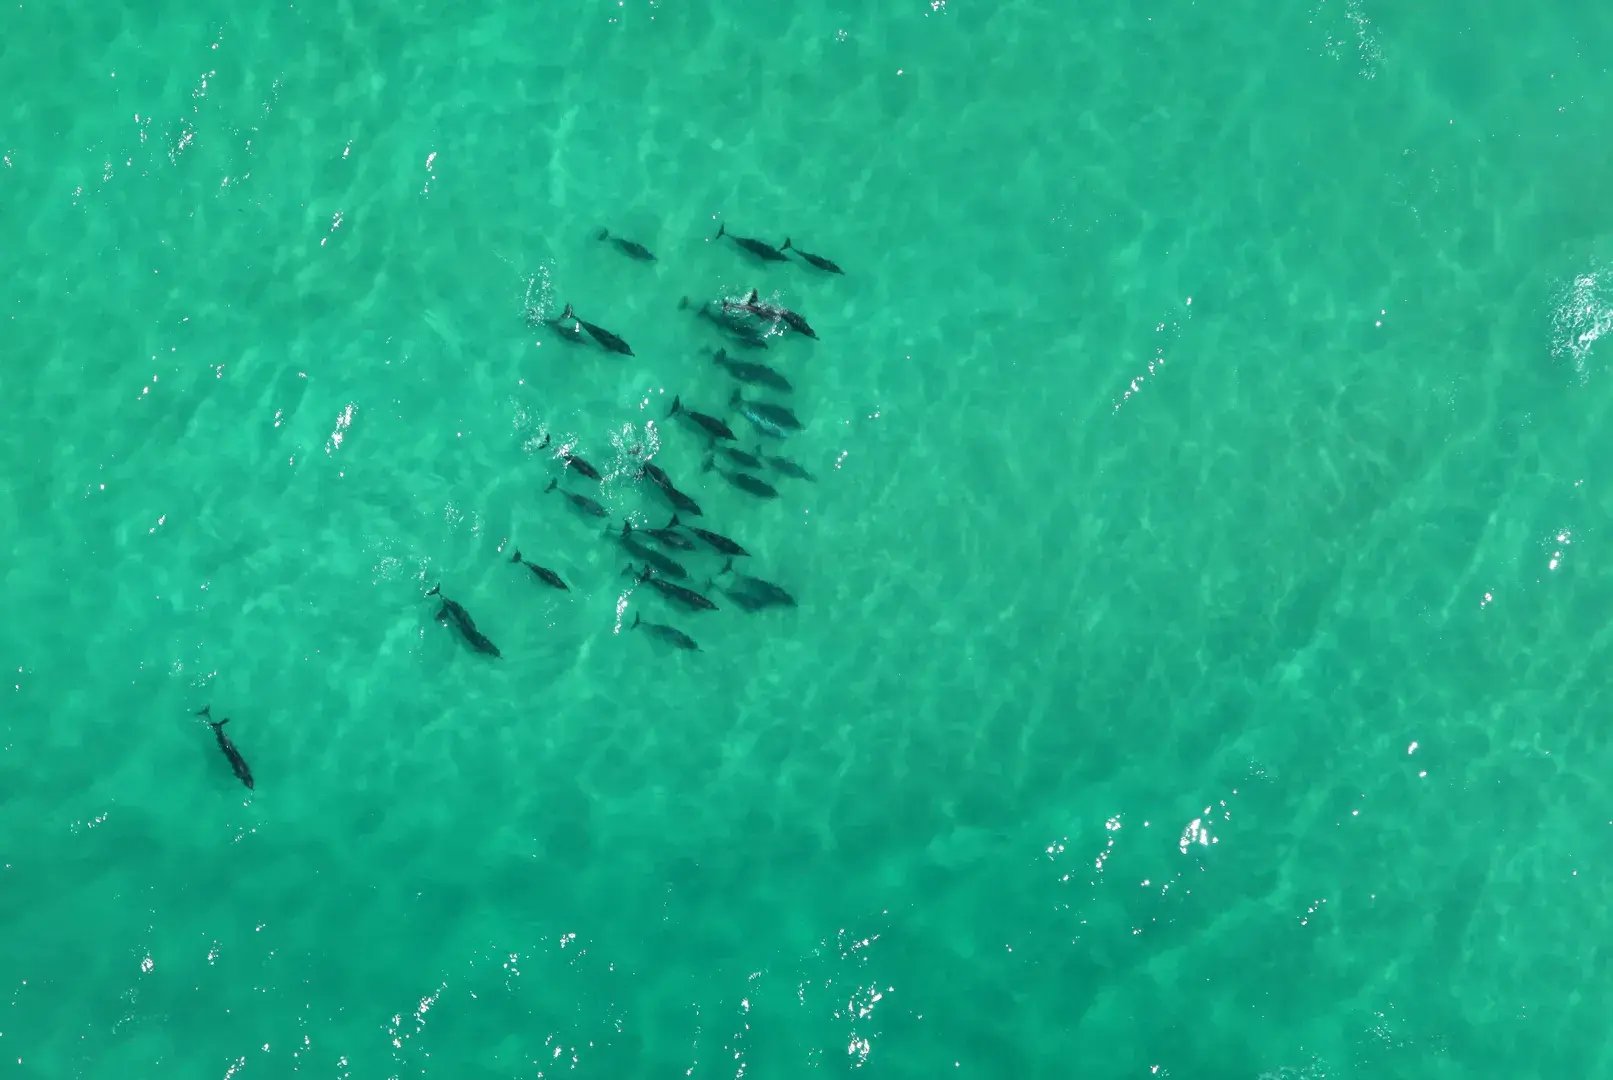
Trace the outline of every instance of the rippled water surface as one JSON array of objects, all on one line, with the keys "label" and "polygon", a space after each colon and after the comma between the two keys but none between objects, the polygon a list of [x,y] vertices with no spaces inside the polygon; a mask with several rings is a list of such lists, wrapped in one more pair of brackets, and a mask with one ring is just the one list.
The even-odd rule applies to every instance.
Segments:
[{"label": "rippled water surface", "polygon": [[[1373,0],[1091,5],[934,3],[357,5],[21,4],[0,12],[0,521],[7,526],[0,650],[0,1073],[22,1077],[795,1077],[1548,1077],[1613,1075],[1605,942],[1613,933],[1607,456],[1613,388],[1609,13],[1583,5],[1448,13]],[[665,526],[672,507],[639,467],[648,456],[702,507],[697,523],[745,546],[737,571],[780,585],[797,603],[758,611],[714,550],[668,551],[718,611],[688,611],[629,572],[621,525]],[[795,389],[744,393],[792,408],[805,429],[778,441],[743,420],[712,352],[723,331],[680,304],[751,292],[811,321],[730,356],[774,366]],[[678,399],[813,477],[761,470],[776,499],[740,491]],[[845,274],[753,258],[717,228],[832,258]],[[631,343],[628,357],[540,326],[566,306]],[[438,583],[503,655],[481,656],[436,619]],[[248,792],[195,711],[208,704],[252,770]],[[601,226],[655,252],[643,263],[596,239]],[[510,560],[516,549],[570,585],[556,591]],[[641,624],[672,625],[700,645],[680,651]],[[598,482],[562,466],[566,447],[597,467]],[[609,519],[581,513],[561,493],[597,499]]]}]

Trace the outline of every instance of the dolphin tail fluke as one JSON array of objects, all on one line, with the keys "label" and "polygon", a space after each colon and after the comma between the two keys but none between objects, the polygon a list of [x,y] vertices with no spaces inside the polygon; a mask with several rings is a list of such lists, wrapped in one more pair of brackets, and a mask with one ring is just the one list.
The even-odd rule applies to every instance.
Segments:
[{"label": "dolphin tail fluke", "polygon": [[432,587],[426,594],[427,597],[441,594],[440,593],[440,583]]},{"label": "dolphin tail fluke", "polygon": [[196,716],[210,718],[211,715],[210,704],[206,705],[195,713]]},{"label": "dolphin tail fluke", "polygon": [[596,239],[600,241],[604,241],[609,239],[609,233],[607,228],[601,227],[596,234]]},{"label": "dolphin tail fluke", "polygon": [[545,489],[545,494],[555,489],[558,485],[558,479],[551,479],[550,484]]},{"label": "dolphin tail fluke", "polygon": [[674,400],[667,415],[669,418],[681,411],[681,401],[680,397],[675,395]]}]

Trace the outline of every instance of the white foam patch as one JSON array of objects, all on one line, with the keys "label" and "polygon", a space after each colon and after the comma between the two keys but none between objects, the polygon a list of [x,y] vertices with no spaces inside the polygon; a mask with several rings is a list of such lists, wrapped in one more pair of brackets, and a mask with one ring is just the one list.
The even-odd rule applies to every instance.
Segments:
[{"label": "white foam patch", "polygon": [[1590,379],[1591,359],[1597,341],[1613,327],[1613,284],[1605,268],[1578,275],[1558,290],[1553,300],[1552,356],[1571,361],[1582,383]]}]

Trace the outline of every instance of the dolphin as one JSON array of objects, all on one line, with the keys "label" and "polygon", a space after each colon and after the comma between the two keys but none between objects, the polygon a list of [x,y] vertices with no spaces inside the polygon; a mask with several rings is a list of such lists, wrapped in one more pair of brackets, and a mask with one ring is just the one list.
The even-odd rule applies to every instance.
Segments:
[{"label": "dolphin", "polygon": [[[458,603],[444,596],[441,598],[442,606],[436,616],[437,620],[443,622],[452,622],[455,628],[476,651],[498,658],[502,656],[497,646],[476,628],[474,621],[466,610]],[[440,584],[428,591],[427,596],[440,595]]]},{"label": "dolphin", "polygon": [[538,578],[557,589],[569,591],[569,587],[553,570],[523,559],[521,552],[517,549],[512,556],[511,562],[523,564]]},{"label": "dolphin", "polygon": [[677,510],[697,516],[703,516],[702,510],[693,499],[678,489],[665,472],[646,459],[642,465],[643,470],[664,494]]},{"label": "dolphin", "polygon": [[833,261],[823,257],[806,252],[793,246],[790,238],[786,239],[778,250],[783,251],[792,250],[812,266],[830,273],[839,274],[844,274],[843,270]]},{"label": "dolphin", "polygon": [[[769,348],[765,333],[752,324],[738,318],[724,308],[719,308],[722,312],[722,318],[713,313],[713,305],[709,303],[701,303],[696,313],[697,317],[704,318],[713,323],[716,327],[732,337],[737,345],[753,349],[764,349]],[[680,301],[679,308],[684,309],[695,302],[685,295]]]},{"label": "dolphin", "polygon": [[[641,573],[636,574],[636,583],[647,582],[666,596],[691,610],[717,610],[717,605],[708,598],[700,593],[681,585],[665,581],[655,575],[651,567],[646,565]],[[634,573],[632,565],[628,564],[623,571],[629,573]]]},{"label": "dolphin", "polygon": [[758,446],[758,454],[765,459],[766,463],[782,475],[809,481],[815,481],[815,477],[793,460],[778,456],[763,454],[762,449]]},{"label": "dolphin", "polygon": [[641,543],[634,537],[631,522],[625,522],[618,537],[620,544],[642,562],[654,567],[656,571],[669,577],[682,580],[688,577],[687,570],[673,559]]},{"label": "dolphin", "polygon": [[584,459],[567,451],[562,451],[559,458],[584,476],[596,480],[601,480],[601,476],[595,467]]},{"label": "dolphin", "polygon": [[788,261],[788,257],[778,249],[760,240],[726,233],[726,227],[724,222],[720,227],[713,240],[727,236],[739,246],[764,261]]},{"label": "dolphin", "polygon": [[706,459],[705,471],[717,471],[734,486],[751,494],[766,498],[777,498],[779,493],[774,487],[762,480],[747,473],[732,472],[716,467],[714,455]]},{"label": "dolphin", "polygon": [[[760,607],[773,606],[797,606],[797,602],[790,594],[777,584],[758,578],[738,573],[733,570],[733,560],[729,559],[717,576],[732,573],[734,581],[747,596]],[[734,595],[731,589],[728,594]]]},{"label": "dolphin", "polygon": [[[609,241],[619,250],[633,259],[641,261],[656,261],[656,256],[641,244],[621,237],[612,237],[607,228],[601,228],[598,232],[596,238],[600,241]],[[812,261],[812,257],[801,252],[797,252]]]},{"label": "dolphin", "polygon": [[668,642],[678,648],[690,651],[700,651],[697,643],[685,633],[671,626],[660,624],[642,622],[640,615],[635,612],[635,618],[632,624],[632,628],[641,628],[656,637]]},{"label": "dolphin", "polygon": [[793,329],[815,340],[817,335],[805,318],[798,313],[781,306],[761,301],[759,297],[759,290],[754,289],[742,303],[724,302],[724,307],[747,311],[758,316],[782,321]]},{"label": "dolphin", "polygon": [[802,430],[803,426],[791,410],[779,405],[756,401],[745,401],[736,387],[731,396],[729,405],[738,409],[761,433],[781,439],[793,432]]},{"label": "dolphin", "polygon": [[762,458],[743,450],[731,447],[724,447],[721,452],[726,458],[743,467],[760,470],[766,466]]},{"label": "dolphin", "polygon": [[[602,517],[609,517],[609,511],[597,501],[586,496],[562,490],[561,494],[580,510],[593,516]],[[552,479],[544,493],[555,490],[558,485],[558,479]]]},{"label": "dolphin", "polygon": [[717,551],[733,556],[748,556],[749,552],[734,540],[718,533],[682,523],[675,513],[665,528],[669,529],[681,527],[692,533]]},{"label": "dolphin", "polygon": [[575,320],[568,322],[564,316],[551,319],[543,318],[538,307],[528,307],[527,312],[527,321],[529,326],[546,325],[554,329],[561,339],[569,344],[582,344],[585,339],[580,325]]},{"label": "dolphin", "polygon": [[642,528],[637,530],[651,537],[666,546],[678,550],[687,551],[694,550],[694,542],[674,528],[669,526],[660,528]]},{"label": "dolphin", "polygon": [[787,378],[773,368],[763,364],[736,360],[729,357],[724,349],[719,348],[713,351],[714,361],[737,379],[783,392],[789,392],[793,389]]},{"label": "dolphin", "polygon": [[736,438],[730,427],[721,420],[704,413],[683,408],[679,397],[675,396],[674,401],[668,413],[668,417],[681,413],[702,428],[714,439],[734,440]]},{"label": "dolphin", "polygon": [[196,715],[203,717],[213,730],[219,747],[229,762],[236,777],[249,789],[254,789],[255,783],[249,766],[231,739],[223,731],[223,726],[229,722],[229,718],[217,721],[211,719],[210,704],[202,708]]},{"label": "dolphin", "polygon": [[596,325],[580,319],[574,313],[572,305],[568,303],[561,317],[575,319],[579,325],[607,350],[630,356],[635,354],[624,340],[617,335]]}]

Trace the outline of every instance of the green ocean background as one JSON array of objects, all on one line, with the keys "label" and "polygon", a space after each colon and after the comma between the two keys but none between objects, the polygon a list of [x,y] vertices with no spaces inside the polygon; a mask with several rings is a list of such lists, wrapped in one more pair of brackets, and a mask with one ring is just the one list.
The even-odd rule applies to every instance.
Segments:
[{"label": "green ocean background", "polygon": [[[673,1077],[1519,1078],[1612,1076],[1613,855],[1608,459],[1613,319],[1611,7],[1416,5],[1392,0],[796,3],[202,3],[21,1],[0,9],[0,596],[0,1077],[404,1078]],[[735,423],[713,331],[677,305],[757,290],[809,316],[820,340],[783,336],[761,358],[788,373],[806,429],[779,448],[816,476],[759,501],[703,470],[699,433],[665,417],[674,397]],[[666,518],[634,452],[651,453],[798,608],[685,614],[623,573],[623,549],[544,488],[552,478],[646,527]],[[522,317],[568,304],[631,342],[632,358],[565,343]],[[830,256],[846,274],[757,262],[714,234],[718,227]],[[504,651],[477,657],[433,619],[438,582]],[[194,712],[222,715],[257,779],[247,792]],[[629,627],[635,615],[688,631],[701,651],[675,652]],[[637,264],[594,238],[601,226],[650,246],[659,261]],[[515,547],[572,583],[560,594],[508,561]],[[562,443],[601,467],[601,485],[561,474]],[[700,588],[722,560],[676,553]]]}]

